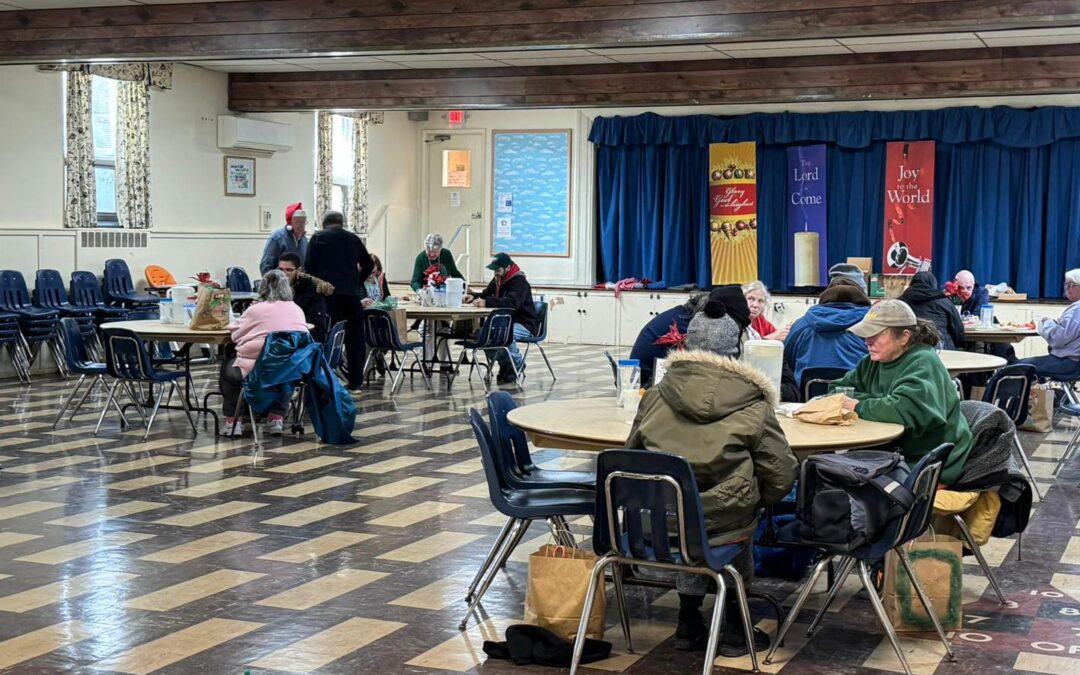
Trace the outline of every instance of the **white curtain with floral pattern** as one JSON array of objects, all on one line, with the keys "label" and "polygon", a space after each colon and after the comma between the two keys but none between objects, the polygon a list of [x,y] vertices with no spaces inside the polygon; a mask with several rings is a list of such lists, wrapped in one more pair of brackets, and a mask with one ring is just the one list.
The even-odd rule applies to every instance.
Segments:
[{"label": "white curtain with floral pattern", "polygon": [[144,81],[121,81],[117,88],[117,153],[116,176],[117,214],[120,227],[131,229],[149,229],[151,225],[149,146],[149,90]]},{"label": "white curtain with floral pattern", "polygon": [[333,140],[331,112],[321,111],[317,113],[317,154],[316,177],[316,200],[315,217],[310,219],[321,225],[322,216],[330,208],[333,177],[333,169],[332,150]]},{"label": "white curtain with floral pattern", "polygon": [[91,82],[89,73],[79,71],[67,72],[66,93],[67,105],[65,163],[66,167],[64,223],[65,228],[84,228],[95,227],[97,223],[96,184],[93,164],[94,154],[91,120]]}]

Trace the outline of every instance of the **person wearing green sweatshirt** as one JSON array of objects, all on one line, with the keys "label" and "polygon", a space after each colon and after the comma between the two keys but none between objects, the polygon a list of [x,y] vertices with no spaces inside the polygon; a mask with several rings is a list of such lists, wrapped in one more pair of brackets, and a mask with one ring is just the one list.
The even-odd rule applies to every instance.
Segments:
[{"label": "person wearing green sweatshirt", "polygon": [[960,399],[952,379],[935,350],[940,338],[933,324],[917,319],[912,309],[903,300],[883,300],[869,310],[862,321],[847,329],[865,340],[869,354],[841,379],[830,384],[830,392],[839,387],[855,388],[854,398],[844,398],[843,408],[854,411],[863,419],[904,425],[905,432],[898,442],[900,451],[908,462],[914,464],[924,455],[943,443],[953,443],[954,447],[943,468],[940,481],[946,487],[960,478],[972,445],[972,433],[960,409]]},{"label": "person wearing green sweatshirt", "polygon": [[452,253],[448,250],[443,248],[443,240],[441,234],[429,234],[425,240],[425,250],[419,253],[414,262],[414,267],[411,282],[411,287],[414,291],[418,291],[427,284],[427,279],[424,273],[431,265],[438,265],[440,274],[449,278],[458,278],[464,280],[464,275],[457,269]]}]

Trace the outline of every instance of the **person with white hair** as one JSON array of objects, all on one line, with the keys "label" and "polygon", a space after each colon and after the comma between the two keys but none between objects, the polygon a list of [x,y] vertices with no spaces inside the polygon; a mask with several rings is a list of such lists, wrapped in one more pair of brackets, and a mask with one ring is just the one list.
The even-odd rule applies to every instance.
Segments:
[{"label": "person with white hair", "polygon": [[307,217],[300,201],[285,207],[285,226],[271,234],[266,242],[260,264],[260,274],[264,275],[269,271],[277,268],[280,255],[286,252],[294,253],[302,260],[306,258],[307,246],[306,227]]},{"label": "person with white hair", "polygon": [[749,307],[751,320],[752,338],[758,338],[771,340],[784,341],[789,333],[791,325],[779,329],[766,319],[765,311],[769,298],[768,288],[759,280],[755,280],[742,285],[742,291]]},{"label": "person with white hair", "polygon": [[[270,270],[263,277],[259,292],[259,301],[250,306],[229,329],[232,342],[235,346],[235,354],[223,361],[219,376],[219,386],[224,399],[222,411],[225,423],[220,433],[225,436],[242,436],[244,431],[243,421],[236,418],[237,404],[242,394],[244,378],[252,371],[268,334],[278,331],[308,332],[307,323],[303,310],[293,302],[294,294],[288,277],[284,271]],[[275,402],[269,409],[266,419],[267,432],[273,435],[282,435],[284,417],[288,410],[289,401],[287,397]]]},{"label": "person with white hair", "polygon": [[1036,330],[1048,343],[1050,355],[1023,359],[1018,362],[1033,365],[1039,377],[1063,381],[1072,381],[1080,379],[1080,267],[1066,272],[1064,280],[1064,289],[1066,297],[1070,303],[1058,319],[1044,317],[1036,319]]},{"label": "person with white hair", "polygon": [[961,314],[979,316],[982,306],[990,303],[989,293],[986,288],[977,283],[973,273],[967,269],[957,272],[953,280],[958,295],[962,301],[960,309]]},{"label": "person with white hair", "polygon": [[418,254],[414,262],[414,268],[410,285],[415,292],[427,284],[428,279],[427,270],[435,266],[441,276],[465,280],[463,275],[456,266],[452,253],[443,247],[443,239],[440,234],[432,233],[425,238],[424,250]]}]

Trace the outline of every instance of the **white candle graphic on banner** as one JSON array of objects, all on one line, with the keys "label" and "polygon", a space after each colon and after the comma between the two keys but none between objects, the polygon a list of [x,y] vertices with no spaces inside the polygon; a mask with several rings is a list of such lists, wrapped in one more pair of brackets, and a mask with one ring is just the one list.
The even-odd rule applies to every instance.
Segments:
[{"label": "white candle graphic on banner", "polygon": [[808,225],[804,224],[804,231],[794,233],[794,252],[795,286],[815,286],[819,285],[820,269],[820,241],[819,234],[808,230]]}]

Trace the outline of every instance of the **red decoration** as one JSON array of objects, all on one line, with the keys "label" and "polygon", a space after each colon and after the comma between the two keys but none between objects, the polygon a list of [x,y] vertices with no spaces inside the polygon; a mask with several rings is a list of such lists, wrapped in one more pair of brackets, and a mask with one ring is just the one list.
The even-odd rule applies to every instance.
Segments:
[{"label": "red decoration", "polygon": [[654,344],[659,345],[668,345],[678,350],[685,350],[685,341],[686,335],[680,332],[676,321],[672,321],[671,325],[667,333],[656,340]]},{"label": "red decoration", "polygon": [[434,285],[440,285],[444,284],[447,278],[446,275],[441,274],[441,267],[437,264],[432,264],[424,272],[424,277],[427,283],[434,283]]}]

